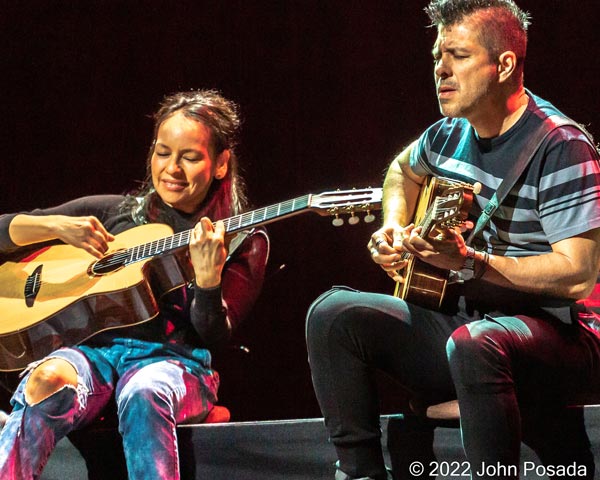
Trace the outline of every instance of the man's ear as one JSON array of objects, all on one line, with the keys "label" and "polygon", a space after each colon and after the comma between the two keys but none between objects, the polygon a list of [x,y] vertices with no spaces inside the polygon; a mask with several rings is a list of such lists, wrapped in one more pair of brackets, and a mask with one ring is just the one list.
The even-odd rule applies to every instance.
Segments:
[{"label": "man's ear", "polygon": [[498,74],[500,82],[505,82],[513,76],[516,69],[517,61],[516,54],[512,51],[506,51],[499,55],[498,64]]}]

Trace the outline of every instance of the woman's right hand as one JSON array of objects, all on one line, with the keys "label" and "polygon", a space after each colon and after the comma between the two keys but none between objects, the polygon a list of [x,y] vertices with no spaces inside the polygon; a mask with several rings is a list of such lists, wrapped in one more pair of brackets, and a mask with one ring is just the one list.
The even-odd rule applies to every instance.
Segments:
[{"label": "woman's right hand", "polygon": [[79,217],[71,217],[65,216],[60,219],[56,226],[57,238],[70,245],[83,249],[95,257],[102,258],[109,248],[108,243],[114,240],[114,236],[108,232],[101,222],[95,216]]},{"label": "woman's right hand", "polygon": [[16,245],[23,246],[58,239],[65,243],[84,250],[97,258],[102,258],[108,249],[108,242],[113,241],[115,237],[109,233],[100,221],[94,216],[73,217],[62,215],[35,216],[21,214],[14,217],[9,226],[9,234],[11,239]]}]

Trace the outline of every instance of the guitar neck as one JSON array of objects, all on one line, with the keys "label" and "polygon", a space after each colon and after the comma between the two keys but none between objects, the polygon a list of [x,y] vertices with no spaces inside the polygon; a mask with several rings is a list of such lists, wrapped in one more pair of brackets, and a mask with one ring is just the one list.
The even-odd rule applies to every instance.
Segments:
[{"label": "guitar neck", "polygon": [[[307,194],[296,198],[233,216],[223,220],[226,234],[231,234],[251,228],[263,225],[294,215],[301,213],[309,209],[311,194]],[[129,248],[126,252],[127,256],[126,263],[133,263],[162,254],[168,253],[179,249],[189,245],[191,237],[192,229],[189,229],[164,238]]]},{"label": "guitar neck", "polygon": [[228,234],[234,233],[251,228],[263,225],[300,213],[305,210],[309,209],[311,193],[296,198],[231,217],[224,220],[225,230]]}]

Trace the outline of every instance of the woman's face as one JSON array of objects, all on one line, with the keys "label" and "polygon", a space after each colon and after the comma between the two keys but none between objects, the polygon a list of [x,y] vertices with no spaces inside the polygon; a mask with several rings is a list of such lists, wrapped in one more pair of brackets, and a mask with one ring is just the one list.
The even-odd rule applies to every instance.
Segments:
[{"label": "woman's face", "polygon": [[176,209],[188,213],[195,212],[204,199],[214,178],[223,178],[227,172],[229,153],[227,149],[216,157],[211,147],[211,131],[201,122],[185,116],[182,112],[178,111],[166,119],[159,127],[151,161],[151,171],[153,184],[158,194],[164,202]]}]

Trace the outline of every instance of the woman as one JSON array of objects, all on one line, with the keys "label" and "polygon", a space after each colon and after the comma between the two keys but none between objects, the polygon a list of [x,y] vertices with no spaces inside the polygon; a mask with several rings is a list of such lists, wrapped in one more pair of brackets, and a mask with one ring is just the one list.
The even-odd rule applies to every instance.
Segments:
[{"label": "woman", "polygon": [[159,315],[150,321],[100,333],[81,345],[60,349],[28,367],[11,400],[13,409],[0,436],[0,479],[38,478],[56,442],[72,431],[84,427],[97,417],[112,397],[116,397],[119,425],[130,479],[178,479],[179,472],[175,425],[180,422],[203,419],[217,400],[218,374],[212,370],[209,349],[227,340],[231,332],[246,315],[260,292],[268,253],[268,239],[262,230],[251,231],[235,250],[226,238],[223,222],[210,221],[241,213],[246,205],[234,151],[239,122],[236,106],[213,91],[191,91],[166,97],[155,115],[154,139],[149,152],[147,180],[139,192],[129,196],[107,195],[84,197],[58,207],[0,216],[0,255],[53,242],[62,242],[83,249],[99,259],[107,252],[115,235],[138,225],[155,222],[167,224],[176,232],[190,230],[189,254],[194,274],[193,282],[161,297]]}]

